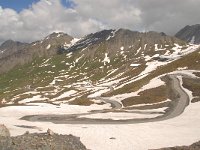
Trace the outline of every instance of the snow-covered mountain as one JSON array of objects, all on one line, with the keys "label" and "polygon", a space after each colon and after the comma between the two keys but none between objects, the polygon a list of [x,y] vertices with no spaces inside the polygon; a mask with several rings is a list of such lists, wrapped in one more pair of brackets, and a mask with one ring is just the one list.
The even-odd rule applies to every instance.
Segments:
[{"label": "snow-covered mountain", "polygon": [[[42,40],[28,44],[21,50],[15,52],[11,55],[0,59],[0,64],[7,67],[8,72],[0,74],[0,115],[0,120],[9,127],[14,134],[18,134],[27,130],[26,127],[32,131],[44,131],[49,126],[59,133],[72,133],[83,138],[83,143],[91,149],[105,149],[110,146],[114,149],[135,149],[143,149],[165,147],[196,140],[200,136],[199,125],[200,117],[195,113],[199,110],[200,92],[199,94],[200,84],[200,52],[199,45],[191,44],[174,37],[152,31],[144,33],[122,29],[118,30],[105,30],[95,33],[90,34],[80,39],[76,39],[62,33],[53,33]],[[187,133],[191,136],[184,137]],[[173,139],[175,132],[177,137]],[[7,66],[10,62],[12,67]],[[134,144],[132,139],[137,140]],[[96,124],[101,124],[101,126],[96,126]]]},{"label": "snow-covered mountain", "polygon": [[[179,67],[192,67],[185,64],[162,70],[160,69],[170,65],[172,62],[177,61],[183,57],[196,50],[198,46],[189,44],[174,37],[168,36],[164,33],[150,32],[143,33],[122,29],[118,30],[104,30],[96,33],[90,34],[78,40],[71,37],[63,33],[54,33],[48,36],[44,39],[27,45],[23,50],[19,50],[14,54],[0,60],[1,64],[1,68],[5,66],[9,63],[14,67],[14,65],[21,64],[17,69],[12,69],[9,73],[0,75],[1,89],[0,97],[10,104],[20,104],[35,101],[44,101],[58,103],[69,102],[73,104],[78,104],[82,103],[88,105],[95,102],[90,100],[99,96],[106,96],[111,98],[118,97],[120,103],[126,106],[130,106],[134,104],[153,103],[157,101],[155,99],[144,101],[134,101],[130,100],[134,95],[130,94],[121,98],[121,94],[129,93],[133,91],[138,90],[147,83],[154,85],[149,80],[155,80],[160,83],[156,87],[162,86],[160,79],[155,79],[169,72],[175,71]],[[11,58],[14,63],[10,62]]]},{"label": "snow-covered mountain", "polygon": [[197,25],[193,25],[189,26],[189,25],[186,26],[177,33],[176,34],[175,36],[178,38],[193,44],[200,44],[200,24],[195,24]]}]

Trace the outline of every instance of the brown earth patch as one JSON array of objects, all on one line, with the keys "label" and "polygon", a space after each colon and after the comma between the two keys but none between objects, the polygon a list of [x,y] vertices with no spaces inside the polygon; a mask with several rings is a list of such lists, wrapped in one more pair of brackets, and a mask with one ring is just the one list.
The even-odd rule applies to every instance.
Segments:
[{"label": "brown earth patch", "polygon": [[[161,78],[163,79],[161,80],[165,81],[166,85],[162,85],[162,86],[146,90],[139,93],[138,92],[139,96],[128,98],[122,101],[122,102],[125,107],[130,106],[135,107],[131,105],[144,104],[151,104],[163,102],[163,103],[159,104],[155,104],[155,106],[149,106],[150,109],[158,108],[163,107],[170,107],[172,106],[171,102],[164,102],[164,101],[168,99],[174,100],[178,97],[177,96],[171,88],[172,80],[167,76],[165,76]],[[147,109],[145,105],[145,108],[141,107],[141,109]]]},{"label": "brown earth patch", "polygon": [[69,102],[70,105],[76,105],[89,106],[92,104],[94,104],[94,102],[90,100],[86,97],[79,97],[81,98],[77,98],[74,100]]},{"label": "brown earth patch", "polygon": [[193,98],[191,102],[194,103],[200,101],[200,79],[188,78],[183,78],[183,87],[191,91],[192,91],[192,95],[196,98]]},{"label": "brown earth patch", "polygon": [[166,86],[161,86],[159,87],[143,91],[138,94],[141,96],[131,97],[123,100],[122,102],[125,107],[139,104],[148,104],[161,102],[166,100],[167,98],[167,90]]}]

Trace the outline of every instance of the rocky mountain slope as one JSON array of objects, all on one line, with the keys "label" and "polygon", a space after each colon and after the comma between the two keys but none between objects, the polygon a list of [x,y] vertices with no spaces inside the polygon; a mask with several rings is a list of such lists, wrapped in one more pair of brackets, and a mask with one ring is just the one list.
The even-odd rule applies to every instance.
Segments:
[{"label": "rocky mountain slope", "polygon": [[53,55],[57,54],[57,52],[60,48],[61,46],[66,45],[70,45],[70,43],[73,39],[72,37],[66,34],[62,33],[54,33],[48,36],[44,39],[40,41],[37,41],[30,44],[21,43],[19,42],[15,42],[10,40],[3,43],[0,47],[0,74],[8,71],[18,65],[23,65],[31,62],[35,59],[39,57],[47,57],[47,58]]},{"label": "rocky mountain slope", "polygon": [[48,133],[35,133],[31,134],[28,132],[22,135],[14,137],[11,137],[9,131],[4,125],[0,125],[0,149],[3,150],[86,150],[86,147],[80,142],[80,138],[70,135],[61,135],[54,133],[50,129],[46,132]]},{"label": "rocky mountain slope", "polygon": [[[64,40],[59,43],[60,36],[56,34],[51,42],[44,43],[52,38],[47,37],[42,41],[32,43],[31,47],[38,46],[37,48],[33,48],[33,52],[37,54],[30,62],[24,62],[24,65],[19,65],[7,72],[0,75],[0,111],[3,115],[0,119],[12,129],[12,132],[17,134],[28,128],[31,131],[44,131],[49,125],[59,132],[81,134],[85,142],[93,149],[103,149],[111,145],[117,149],[133,149],[128,145],[133,145],[132,139],[137,139],[134,144],[147,149],[148,146],[156,148],[153,143],[161,142],[162,147],[166,147],[173,142],[172,146],[182,144],[182,135],[191,131],[188,131],[194,128],[189,137],[183,139],[185,142],[192,138],[192,142],[197,135],[195,129],[199,128],[198,118],[197,114],[191,117],[198,110],[200,98],[199,90],[200,88],[200,50],[198,45],[185,42],[175,37],[169,36],[163,33],[151,32],[144,33],[122,29],[117,30],[105,30],[95,33],[90,34],[78,40],[72,38],[67,42]],[[177,130],[176,139],[166,139],[174,136],[175,129]],[[186,114],[179,118],[178,116],[186,110]],[[54,48],[52,42],[56,43],[58,47]],[[161,137],[160,141],[151,137]],[[122,145],[116,142],[122,142],[129,143]],[[151,131],[150,136],[146,139],[146,135]],[[137,126],[136,123],[144,123]],[[143,145],[145,139],[147,144]],[[101,123],[101,127],[96,125]],[[102,137],[99,141],[99,136]]]},{"label": "rocky mountain slope", "polygon": [[[183,57],[196,50],[197,46],[188,44],[174,37],[167,36],[163,33],[150,32],[144,33],[122,29],[118,30],[104,30],[84,37],[75,43],[73,39],[67,35],[54,33],[43,40],[31,44],[31,50],[35,52],[29,55],[33,60],[33,61],[25,65],[14,69],[5,74],[0,75],[0,95],[2,104],[10,105],[15,104],[23,104],[33,102],[46,102],[58,104],[63,103],[90,105],[95,103],[94,98],[98,96],[115,97],[120,97],[120,95],[136,91],[156,77],[176,70],[180,67],[194,67],[196,62],[191,66],[184,64],[180,64],[169,68],[170,64],[176,62]],[[121,103],[125,106],[131,106],[134,104],[153,103],[167,100],[167,96],[162,95],[163,99],[158,100],[154,98],[150,99],[147,101],[142,101],[133,95],[133,97],[130,93],[128,97],[119,98]],[[161,84],[162,89],[167,91],[166,87]],[[33,54],[37,54],[38,57],[33,58]],[[159,87],[152,92],[156,93]],[[16,60],[20,60],[20,57],[16,57]],[[137,98],[138,100],[133,101],[133,99]],[[10,55],[11,58],[16,56]]]},{"label": "rocky mountain slope", "polygon": [[177,33],[176,34],[175,36],[178,38],[193,44],[200,44],[200,24],[195,24],[197,25],[186,26]]},{"label": "rocky mountain slope", "polygon": [[10,40],[8,40],[3,43],[2,44],[0,47],[0,58],[3,58],[11,55],[18,51],[20,51],[20,50],[25,48],[28,44],[14,41]]}]

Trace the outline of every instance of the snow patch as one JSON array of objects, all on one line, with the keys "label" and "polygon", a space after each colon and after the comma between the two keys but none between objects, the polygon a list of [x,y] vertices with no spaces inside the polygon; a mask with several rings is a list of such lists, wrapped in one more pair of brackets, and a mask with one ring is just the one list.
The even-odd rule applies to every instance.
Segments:
[{"label": "snow patch", "polygon": [[65,92],[59,96],[51,100],[54,100],[52,101],[62,99],[68,97],[69,97],[74,94],[78,92],[74,90],[70,90],[70,91]]},{"label": "snow patch", "polygon": [[124,49],[123,45],[120,49],[122,52]]},{"label": "snow patch", "polygon": [[75,62],[78,63],[78,62],[84,55],[83,53],[83,55],[76,59]]},{"label": "snow patch", "polygon": [[192,44],[196,43],[195,42],[195,36],[193,36],[190,42]]},{"label": "snow patch", "polygon": [[110,63],[110,60],[108,56],[108,53],[105,53],[105,57],[103,61],[104,65],[106,65],[106,63]]},{"label": "snow patch", "polygon": [[66,43],[65,41],[65,44],[63,46],[65,50],[72,46],[81,39],[75,38],[71,40],[70,43]]},{"label": "snow patch", "polygon": [[137,55],[141,50],[141,46],[137,51],[135,55]]},{"label": "snow patch", "polygon": [[110,33],[113,35],[109,35],[106,40],[108,41],[109,40],[114,37],[115,37],[115,33],[119,30],[115,30]]},{"label": "snow patch", "polygon": [[50,43],[46,48],[46,49],[50,49],[51,47]]},{"label": "snow patch", "polygon": [[137,67],[141,65],[142,64],[132,64],[129,66],[133,67]]},{"label": "snow patch", "polygon": [[47,98],[45,98],[40,95],[36,95],[36,96],[31,97],[33,98],[27,98],[20,101],[19,102],[20,104],[25,103],[34,102],[32,101],[37,101],[42,100],[40,101],[45,100],[49,99]]},{"label": "snow patch", "polygon": [[117,113],[110,112],[106,113],[101,113],[89,115],[83,115],[78,118],[85,118],[100,119],[104,119],[119,120],[135,119],[148,118],[154,118],[160,116],[160,114],[147,114],[131,113]]},{"label": "snow patch", "polygon": [[144,51],[146,49],[147,45],[146,43],[144,46]]}]

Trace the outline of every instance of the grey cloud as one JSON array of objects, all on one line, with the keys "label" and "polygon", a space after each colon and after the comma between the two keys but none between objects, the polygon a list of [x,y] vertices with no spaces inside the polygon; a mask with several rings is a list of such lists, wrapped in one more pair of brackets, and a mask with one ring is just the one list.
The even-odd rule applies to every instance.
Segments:
[{"label": "grey cloud", "polygon": [[142,20],[142,24],[149,30],[163,31],[167,33],[167,34],[174,35],[175,33],[186,25],[190,25],[200,23],[200,18],[199,11],[200,1],[198,0],[140,0],[139,4],[138,2],[138,6],[142,11],[141,16]]}]

